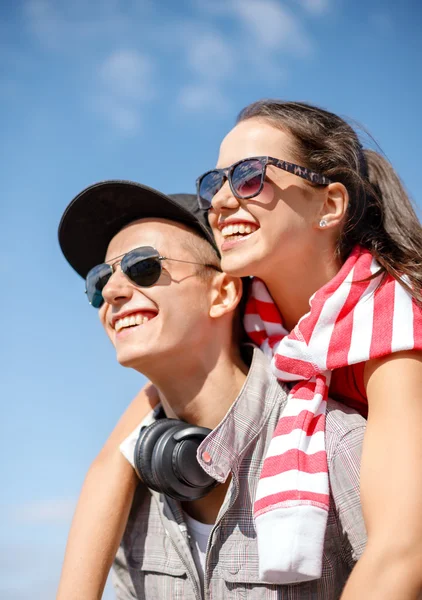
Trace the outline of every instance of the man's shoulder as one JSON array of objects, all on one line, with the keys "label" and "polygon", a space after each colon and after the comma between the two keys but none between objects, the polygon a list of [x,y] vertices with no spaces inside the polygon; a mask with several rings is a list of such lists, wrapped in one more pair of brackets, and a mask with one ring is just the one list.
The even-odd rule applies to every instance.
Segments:
[{"label": "man's shoulder", "polygon": [[246,363],[249,367],[247,377],[239,396],[248,395],[260,396],[262,398],[275,398],[283,402],[286,400],[288,391],[285,385],[279,381],[272,371],[271,364],[271,358],[268,354],[258,347],[251,344],[244,344],[242,347],[242,355]]},{"label": "man's shoulder", "polygon": [[354,444],[362,442],[366,426],[366,419],[355,410],[343,404],[329,398],[327,405],[326,424],[327,450],[329,447],[333,452],[337,448],[339,444],[347,444],[349,440],[353,440]]},{"label": "man's shoulder", "polygon": [[357,427],[366,427],[366,419],[354,409],[349,407],[346,405],[329,398],[327,404],[327,409],[326,428],[335,432],[340,431],[345,433]]}]

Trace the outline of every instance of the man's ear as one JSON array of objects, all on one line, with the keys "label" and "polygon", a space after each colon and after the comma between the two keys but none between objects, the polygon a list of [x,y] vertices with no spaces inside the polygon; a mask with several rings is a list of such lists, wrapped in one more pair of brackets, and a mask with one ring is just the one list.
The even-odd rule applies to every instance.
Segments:
[{"label": "man's ear", "polygon": [[241,278],[231,276],[223,272],[215,276],[210,305],[209,314],[211,318],[218,318],[224,315],[235,311],[241,299],[243,290]]}]

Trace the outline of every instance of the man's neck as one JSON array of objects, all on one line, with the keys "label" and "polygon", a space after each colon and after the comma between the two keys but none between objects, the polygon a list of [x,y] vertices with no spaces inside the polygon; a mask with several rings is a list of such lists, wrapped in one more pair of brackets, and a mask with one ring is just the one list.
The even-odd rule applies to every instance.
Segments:
[{"label": "man's neck", "polygon": [[[176,361],[169,361],[169,369],[165,370],[164,365],[153,373],[147,374],[159,391],[162,404],[167,417],[180,419],[189,423],[213,429],[220,423],[238,396],[245,381],[248,369],[237,347],[225,347],[222,343],[215,344],[211,343],[202,347],[202,355],[199,349],[181,352]],[[183,509],[194,518],[204,523],[215,523],[230,482],[230,477],[225,483],[217,486],[205,497],[195,501],[183,503]]]},{"label": "man's neck", "polygon": [[153,384],[157,387],[163,407],[167,417],[180,419],[189,423],[214,429],[223,418],[238,395],[246,378],[248,368],[242,359],[239,350],[235,347],[222,350],[221,345],[215,350],[209,346],[200,355],[193,350],[181,352],[175,361],[165,361],[171,363],[167,369],[163,364],[156,372],[148,375]]}]

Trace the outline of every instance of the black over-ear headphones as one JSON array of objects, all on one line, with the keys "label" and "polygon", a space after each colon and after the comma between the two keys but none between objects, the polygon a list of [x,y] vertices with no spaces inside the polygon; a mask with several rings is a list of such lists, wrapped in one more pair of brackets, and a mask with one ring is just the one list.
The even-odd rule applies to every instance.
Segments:
[{"label": "black over-ear headphones", "polygon": [[212,430],[206,428],[192,425],[177,419],[160,418],[150,425],[141,429],[134,451],[134,462],[138,473],[143,482],[151,489],[165,494],[179,501],[192,501],[203,497],[213,489],[217,482],[204,471],[198,462],[196,457],[197,449],[200,444]]}]

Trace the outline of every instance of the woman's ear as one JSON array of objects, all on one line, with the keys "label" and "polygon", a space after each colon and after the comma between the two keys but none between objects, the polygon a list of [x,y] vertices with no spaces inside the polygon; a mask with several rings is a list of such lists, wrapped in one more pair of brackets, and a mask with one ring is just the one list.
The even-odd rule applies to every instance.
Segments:
[{"label": "woman's ear", "polygon": [[321,229],[339,226],[342,222],[346,213],[349,201],[349,196],[347,190],[343,184],[338,182],[335,182],[328,185],[326,191],[325,200],[321,207],[316,226]]},{"label": "woman's ear", "polygon": [[239,277],[234,277],[222,272],[215,276],[209,313],[211,318],[218,318],[226,314],[234,312],[240,301],[242,296],[243,287],[242,286],[242,281]]}]

